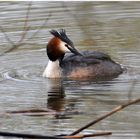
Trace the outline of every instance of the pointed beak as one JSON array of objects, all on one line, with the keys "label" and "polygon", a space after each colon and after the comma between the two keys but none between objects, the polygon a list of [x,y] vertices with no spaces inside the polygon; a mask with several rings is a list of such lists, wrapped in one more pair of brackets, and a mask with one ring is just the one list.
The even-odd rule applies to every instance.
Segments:
[{"label": "pointed beak", "polygon": [[81,55],[82,57],[82,54],[74,47],[73,42],[69,47],[68,45],[68,49],[73,53],[77,55]]},{"label": "pointed beak", "polygon": [[71,52],[77,55],[81,55],[82,57],[82,55],[77,49],[73,48],[69,50],[71,51]]}]

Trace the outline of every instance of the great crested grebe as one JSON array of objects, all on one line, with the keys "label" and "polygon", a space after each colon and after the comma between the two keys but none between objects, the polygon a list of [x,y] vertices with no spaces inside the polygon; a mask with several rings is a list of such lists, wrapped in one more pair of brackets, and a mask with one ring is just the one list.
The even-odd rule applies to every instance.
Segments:
[{"label": "great crested grebe", "polygon": [[93,51],[80,51],[80,52],[75,48],[73,43],[68,37],[64,29],[60,30],[61,31],[51,30],[50,33],[54,36],[48,43],[46,49],[49,60],[48,64],[43,74],[43,77],[52,78],[59,78],[63,77],[76,78],[100,78],[111,77],[115,77],[123,72],[123,70],[120,65],[113,61],[108,55],[101,52]]}]

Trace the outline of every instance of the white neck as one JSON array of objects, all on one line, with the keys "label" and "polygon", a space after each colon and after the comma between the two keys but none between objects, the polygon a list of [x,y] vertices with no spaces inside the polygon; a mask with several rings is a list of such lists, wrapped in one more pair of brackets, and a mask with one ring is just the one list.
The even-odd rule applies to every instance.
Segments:
[{"label": "white neck", "polygon": [[59,65],[59,61],[58,60],[54,61],[54,62],[49,60],[48,64],[44,72],[43,73],[43,77],[52,78],[60,78],[61,76],[62,71],[60,66]]}]

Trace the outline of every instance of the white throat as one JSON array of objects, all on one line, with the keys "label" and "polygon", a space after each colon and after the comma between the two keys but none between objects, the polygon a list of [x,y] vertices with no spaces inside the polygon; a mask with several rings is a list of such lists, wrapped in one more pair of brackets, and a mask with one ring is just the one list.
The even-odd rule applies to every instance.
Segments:
[{"label": "white throat", "polygon": [[52,78],[60,78],[61,76],[62,71],[60,66],[59,65],[59,61],[58,60],[54,61],[54,62],[49,60],[48,64],[44,72],[43,73],[43,77]]}]

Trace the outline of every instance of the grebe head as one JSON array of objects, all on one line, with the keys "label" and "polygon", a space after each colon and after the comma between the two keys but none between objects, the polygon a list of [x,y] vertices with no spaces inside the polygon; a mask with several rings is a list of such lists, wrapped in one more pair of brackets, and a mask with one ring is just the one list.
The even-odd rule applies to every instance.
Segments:
[{"label": "grebe head", "polygon": [[81,55],[78,51],[74,46],[73,42],[70,40],[66,34],[65,30],[63,29],[61,30],[59,31],[61,32],[59,32],[55,30],[51,30],[50,32],[54,37],[48,42],[47,47],[47,54],[50,60],[52,61],[56,61],[56,60],[61,58],[61,60],[64,56],[66,52],[71,52],[77,55]]}]

